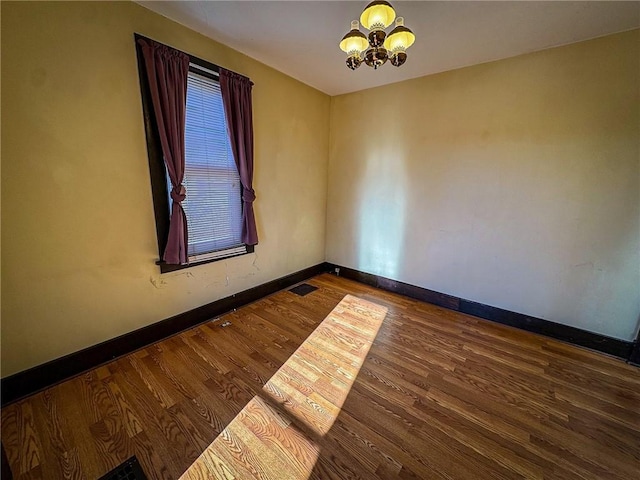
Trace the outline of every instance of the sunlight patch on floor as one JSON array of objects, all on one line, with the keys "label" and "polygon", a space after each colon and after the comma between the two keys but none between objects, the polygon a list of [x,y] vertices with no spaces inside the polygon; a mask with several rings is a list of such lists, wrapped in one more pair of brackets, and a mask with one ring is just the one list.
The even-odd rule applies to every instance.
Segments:
[{"label": "sunlight patch on floor", "polygon": [[240,478],[307,479],[312,472],[321,450],[316,441],[328,432],[338,416],[387,312],[386,308],[347,294],[343,299],[264,386],[262,394],[254,397],[181,477],[185,480],[216,478],[227,479]]}]

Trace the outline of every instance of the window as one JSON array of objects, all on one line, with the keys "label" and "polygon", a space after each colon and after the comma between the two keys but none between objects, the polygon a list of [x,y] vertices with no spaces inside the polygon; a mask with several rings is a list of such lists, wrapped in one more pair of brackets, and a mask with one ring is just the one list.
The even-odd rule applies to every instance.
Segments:
[{"label": "window", "polygon": [[[189,265],[171,265],[158,261],[162,273],[176,270],[221,259],[253,252],[254,246],[242,244],[242,216],[241,183],[230,144],[216,66],[191,56],[187,85],[185,132],[185,170],[183,184],[186,190],[186,199],[181,203],[187,217]],[[141,53],[138,49],[138,58],[150,171],[160,259],[166,246],[171,208],[170,191],[171,187],[163,157]]]},{"label": "window", "polygon": [[187,217],[188,229],[188,253],[190,262],[234,254],[245,253],[246,249],[241,240],[241,188],[239,175],[233,157],[229,140],[219,83],[208,76],[195,65],[190,70],[188,78],[185,136],[185,174],[184,183],[188,195],[182,204]]}]

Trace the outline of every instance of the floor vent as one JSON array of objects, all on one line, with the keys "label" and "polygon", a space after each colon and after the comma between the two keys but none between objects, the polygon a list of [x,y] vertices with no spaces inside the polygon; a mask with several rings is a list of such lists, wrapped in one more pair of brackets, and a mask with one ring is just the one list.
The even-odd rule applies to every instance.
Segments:
[{"label": "floor vent", "polygon": [[99,479],[100,480],[147,480],[147,479],[136,457],[133,456],[116,468]]},{"label": "floor vent", "polygon": [[308,284],[304,283],[291,288],[289,291],[300,296],[304,296],[318,289],[318,288]]}]

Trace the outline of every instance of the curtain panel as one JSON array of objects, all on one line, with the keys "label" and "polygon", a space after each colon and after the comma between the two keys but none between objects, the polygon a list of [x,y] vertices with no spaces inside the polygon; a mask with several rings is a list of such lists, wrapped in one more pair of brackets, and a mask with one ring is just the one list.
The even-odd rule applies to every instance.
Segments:
[{"label": "curtain panel", "polygon": [[188,260],[187,248],[188,244],[188,233],[186,216],[181,203],[187,197],[183,184],[185,165],[185,125],[187,82],[189,67],[189,55],[149,39],[138,38],[138,42],[141,48],[156,121],[164,158],[172,188],[170,193],[172,204],[168,238],[162,261],[171,264],[186,264]]},{"label": "curtain panel", "polygon": [[242,242],[248,245],[254,245],[258,244],[258,238],[253,208],[253,203],[256,197],[252,186],[253,176],[253,133],[252,110],[252,89],[253,83],[248,78],[220,67],[219,76],[221,92],[232,150],[242,185]]}]

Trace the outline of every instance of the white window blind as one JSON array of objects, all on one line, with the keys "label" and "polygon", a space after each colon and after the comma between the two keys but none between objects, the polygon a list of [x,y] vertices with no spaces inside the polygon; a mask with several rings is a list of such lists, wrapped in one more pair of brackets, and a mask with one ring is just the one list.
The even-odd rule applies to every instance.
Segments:
[{"label": "white window blind", "polygon": [[188,253],[190,261],[195,261],[243,253],[247,250],[241,240],[241,189],[239,176],[233,157],[227,131],[226,122],[219,83],[204,76],[190,71],[188,77],[185,140],[185,170],[184,183],[186,190],[186,199],[182,204],[187,217],[188,227]]}]

